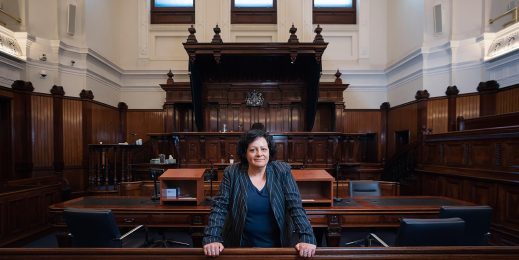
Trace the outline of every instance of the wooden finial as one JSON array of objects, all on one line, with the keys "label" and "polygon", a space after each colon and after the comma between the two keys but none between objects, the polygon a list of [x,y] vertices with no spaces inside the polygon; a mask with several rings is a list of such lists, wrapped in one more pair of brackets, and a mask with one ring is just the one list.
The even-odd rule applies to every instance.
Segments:
[{"label": "wooden finial", "polygon": [[213,44],[222,44],[223,42],[220,35],[219,35],[221,31],[222,30],[218,27],[218,23],[214,29],[213,27],[213,30],[215,34],[213,37],[212,41],[210,42]]},{"label": "wooden finial", "polygon": [[288,42],[289,43],[299,43],[299,41],[297,35],[295,34],[297,30],[297,29],[294,25],[293,23],[292,26],[289,31],[291,35],[290,36]]},{"label": "wooden finial", "polygon": [[188,30],[190,34],[187,39],[187,42],[185,42],[189,44],[198,43],[195,35],[196,31],[196,30],[193,26],[192,24],[191,26]]},{"label": "wooden finial", "polygon": [[315,30],[314,31],[316,34],[314,38],[313,43],[318,44],[324,43],[324,39],[322,35],[321,36],[322,29],[319,24],[318,24]]},{"label": "wooden finial", "polygon": [[334,74],[336,78],[335,80],[335,84],[338,85],[342,84],[342,79],[340,78],[342,74],[337,68],[337,72]]},{"label": "wooden finial", "polygon": [[174,82],[173,78],[174,74],[172,73],[171,68],[167,74],[168,78],[167,80],[167,84],[173,84]]}]

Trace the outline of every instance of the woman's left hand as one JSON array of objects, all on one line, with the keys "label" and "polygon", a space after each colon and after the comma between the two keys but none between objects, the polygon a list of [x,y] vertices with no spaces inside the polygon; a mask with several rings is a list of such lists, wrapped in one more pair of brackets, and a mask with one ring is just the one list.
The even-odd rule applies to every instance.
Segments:
[{"label": "woman's left hand", "polygon": [[317,246],[312,244],[306,243],[299,243],[295,245],[296,250],[298,250],[300,256],[303,257],[308,257],[306,258],[312,257],[315,255],[316,247]]}]

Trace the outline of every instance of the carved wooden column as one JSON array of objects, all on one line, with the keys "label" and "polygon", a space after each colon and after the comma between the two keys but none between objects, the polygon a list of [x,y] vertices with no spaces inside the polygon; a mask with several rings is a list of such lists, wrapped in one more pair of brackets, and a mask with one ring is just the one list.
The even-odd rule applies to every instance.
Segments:
[{"label": "carved wooden column", "polygon": [[88,171],[93,167],[89,167],[89,150],[88,145],[93,143],[97,140],[92,140],[92,101],[94,98],[93,92],[90,90],[85,90],[83,89],[80,94],[81,101],[82,105],[82,125],[83,147],[83,161],[82,166],[84,170],[84,173],[81,180],[83,182],[79,185],[84,189],[88,188],[86,186],[88,183]]},{"label": "carved wooden column", "polygon": [[484,82],[480,82],[477,89],[480,94],[480,112],[479,116],[487,116],[496,114],[496,98],[499,87],[499,84],[494,80]]},{"label": "carved wooden column", "polygon": [[62,86],[54,85],[50,91],[52,95],[53,99],[53,111],[54,145],[54,162],[53,164],[55,172],[63,172],[64,166],[64,152],[63,135],[64,131],[63,126],[63,98],[65,93]]},{"label": "carved wooden column", "polygon": [[165,113],[164,122],[164,132],[173,132],[194,131],[193,113],[191,95],[191,88],[189,82],[174,82],[173,78],[174,74],[170,70],[167,75],[168,77],[166,84],[160,84],[161,88],[166,92],[166,100],[163,107]]},{"label": "carved wooden column", "polygon": [[388,128],[388,115],[390,107],[390,106],[389,102],[385,102],[380,105],[381,115],[381,121],[380,142],[380,157],[379,157],[382,162],[385,162],[387,158],[386,159],[387,154]]},{"label": "carved wooden column", "polygon": [[[128,141],[127,130],[127,114],[128,108],[127,104],[123,102],[119,102],[118,106],[119,114],[119,121],[120,121],[118,138],[118,142],[123,142]],[[134,143],[134,140],[131,141]]]},{"label": "carved wooden column", "polygon": [[164,131],[167,132],[172,132],[176,130],[178,131],[174,118],[174,104],[170,93],[173,88],[174,82],[173,77],[174,75],[170,69],[167,74],[168,78],[166,84],[160,84],[161,88],[166,91],[166,100],[163,106],[164,112],[165,110],[164,127]]},{"label": "carved wooden column", "polygon": [[427,121],[427,103],[429,96],[428,90],[421,90],[416,93],[415,97],[417,101],[417,142],[420,148],[418,150],[417,161],[421,161],[422,156],[423,152],[422,150],[424,142],[424,135],[428,132]]},{"label": "carved wooden column", "polygon": [[456,131],[457,127],[456,112],[457,114],[456,108],[457,100],[457,96],[459,93],[459,91],[456,86],[448,86],[446,92],[445,92],[447,96],[448,100],[448,131]]},{"label": "carved wooden column", "polygon": [[19,178],[30,177],[33,169],[32,152],[32,110],[31,99],[34,88],[31,82],[26,82],[21,80],[17,80],[12,83],[13,95],[13,109],[12,113],[13,117],[13,129],[17,129],[19,130],[12,133],[14,146],[13,149],[14,153],[13,156],[15,177]]}]

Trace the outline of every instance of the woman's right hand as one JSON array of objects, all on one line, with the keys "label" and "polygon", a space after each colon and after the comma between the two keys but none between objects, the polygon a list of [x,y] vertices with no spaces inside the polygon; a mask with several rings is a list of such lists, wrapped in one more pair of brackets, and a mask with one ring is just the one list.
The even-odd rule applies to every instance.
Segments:
[{"label": "woman's right hand", "polygon": [[219,242],[212,242],[214,243],[210,243],[203,246],[204,252],[206,256],[216,257],[219,256],[220,252],[222,252],[224,248],[223,244]]}]

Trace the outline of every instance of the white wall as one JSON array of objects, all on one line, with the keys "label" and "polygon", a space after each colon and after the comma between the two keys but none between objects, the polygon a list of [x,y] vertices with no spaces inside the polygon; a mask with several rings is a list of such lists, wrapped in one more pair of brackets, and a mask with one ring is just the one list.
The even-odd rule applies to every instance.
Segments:
[{"label": "white wall", "polygon": [[119,29],[120,28],[119,23],[121,17],[118,11],[120,6],[124,4],[117,0],[105,1],[107,0],[87,0],[85,3],[85,22],[86,44],[89,48],[93,50],[105,58],[116,64],[120,62],[119,58],[121,54],[119,50],[119,44],[121,35]]},{"label": "white wall", "polygon": [[388,42],[387,50],[388,52],[388,63],[391,64],[395,63],[409,54],[422,46],[423,39],[424,7],[424,2],[413,0],[392,0],[388,2],[387,30]]},{"label": "white wall", "polygon": [[[358,0],[358,23],[354,25],[322,25],[324,40],[330,43],[323,56],[322,82],[333,81],[336,69],[341,70],[343,82],[350,85],[343,95],[347,108],[378,108],[382,102],[389,101],[392,106],[412,101],[417,90],[427,89],[432,96],[443,96],[448,85],[456,85],[461,93],[473,92],[480,81],[496,79],[506,86],[519,81],[513,72],[517,54],[513,54],[490,62],[483,62],[484,53],[500,28],[500,24],[490,25],[485,21],[504,12],[510,0]],[[0,80],[5,84],[20,79],[32,81],[37,91],[47,93],[53,84],[62,85],[67,95],[77,96],[82,89],[92,89],[96,100],[115,106],[121,101],[127,103],[130,109],[162,107],[165,95],[158,85],[166,82],[166,72],[171,69],[177,82],[189,81],[187,69],[188,59],[182,44],[187,38],[189,25],[149,25],[150,0],[20,0],[12,1],[0,0],[11,10],[18,8],[23,22],[17,27],[29,33],[18,33],[27,61],[13,64],[0,59]],[[313,41],[315,24],[312,23],[312,2],[304,0],[278,0],[278,23],[274,25],[230,25],[230,0],[196,0],[196,36],[199,42],[209,42],[213,36],[213,28],[217,23],[222,30],[221,35],[224,42],[258,41],[263,42],[286,42],[292,22],[298,28],[297,35],[301,42]],[[68,3],[77,5],[76,32],[73,36],[66,33]],[[442,4],[443,33],[434,33],[433,6]],[[38,73],[43,69],[48,72],[47,78],[41,78]],[[47,55],[47,61],[39,61],[43,52]]]},{"label": "white wall", "polygon": [[43,1],[39,0],[27,0],[26,9],[27,16],[26,18],[27,28],[29,33],[38,37],[47,39],[52,40],[58,39],[58,30],[57,26],[58,22],[58,0],[47,0]]}]

